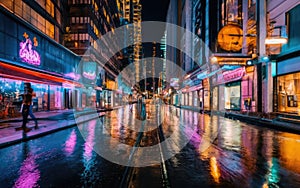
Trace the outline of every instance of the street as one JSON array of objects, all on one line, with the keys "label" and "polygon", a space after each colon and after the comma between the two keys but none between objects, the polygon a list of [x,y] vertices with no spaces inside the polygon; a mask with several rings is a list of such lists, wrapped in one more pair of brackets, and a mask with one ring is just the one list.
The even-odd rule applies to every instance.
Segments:
[{"label": "street", "polygon": [[128,106],[106,113],[106,115],[83,124],[42,137],[1,149],[0,153],[1,167],[0,187],[137,187],[300,187],[300,181],[300,139],[299,135],[272,130],[264,127],[249,125],[241,122],[182,109],[166,105],[159,106],[154,104],[146,104],[146,117],[140,117],[136,104],[131,112]]}]

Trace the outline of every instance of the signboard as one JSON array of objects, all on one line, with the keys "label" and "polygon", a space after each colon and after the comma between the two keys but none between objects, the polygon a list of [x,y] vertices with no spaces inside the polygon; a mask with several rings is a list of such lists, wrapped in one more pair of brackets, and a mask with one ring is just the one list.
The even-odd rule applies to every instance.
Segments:
[{"label": "signboard", "polygon": [[95,80],[96,76],[96,63],[94,62],[84,62],[83,65],[83,72],[82,76],[90,80]]},{"label": "signboard", "polygon": [[231,71],[227,71],[223,72],[223,79],[226,83],[227,82],[238,80],[242,78],[244,76],[245,72],[245,67],[242,67]]},{"label": "signboard", "polygon": [[20,42],[20,45],[19,56],[22,62],[26,62],[26,63],[39,66],[41,62],[39,53],[34,48],[38,46],[38,42],[36,37],[33,38],[33,45],[31,40],[26,32],[23,35],[23,36],[25,39],[25,41]]}]

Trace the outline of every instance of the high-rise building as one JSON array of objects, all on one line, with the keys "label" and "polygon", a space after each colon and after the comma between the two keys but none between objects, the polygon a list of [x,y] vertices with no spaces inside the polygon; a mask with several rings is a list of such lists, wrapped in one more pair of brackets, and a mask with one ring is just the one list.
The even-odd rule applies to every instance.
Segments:
[{"label": "high-rise building", "polygon": [[130,31],[128,32],[126,38],[131,41],[127,42],[130,44],[135,44],[127,48],[128,58],[129,63],[134,63],[135,73],[135,82],[139,82],[140,80],[141,69],[140,64],[140,59],[141,59],[143,55],[142,44],[141,32],[142,32],[141,24],[142,18],[141,13],[142,15],[142,6],[139,0],[121,0],[119,1],[120,5],[121,10],[122,9],[121,13],[124,20],[124,24],[133,24],[131,29],[127,30]]}]

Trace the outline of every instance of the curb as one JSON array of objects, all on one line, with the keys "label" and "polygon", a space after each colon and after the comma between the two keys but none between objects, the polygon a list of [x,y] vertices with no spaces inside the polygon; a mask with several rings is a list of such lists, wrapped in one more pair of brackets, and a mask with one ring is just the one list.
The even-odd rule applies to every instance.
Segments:
[{"label": "curb", "polygon": [[[300,125],[297,124],[280,121],[273,120],[269,119],[252,116],[243,115],[241,114],[237,114],[227,113],[225,112],[224,114],[220,114],[222,115],[226,118],[230,119],[237,120],[247,123],[257,126],[264,126],[276,130],[293,133],[299,134],[300,132]],[[185,109],[197,112],[200,112],[199,109],[195,108],[190,108],[182,106],[174,106],[181,109]],[[210,116],[210,112],[203,111],[205,112],[202,113],[209,114]]]},{"label": "curb", "polygon": [[[9,119],[0,121],[0,125],[2,123],[11,123],[22,122],[22,118],[18,119]],[[46,117],[38,118],[39,117],[35,118],[38,120],[42,120],[55,121],[58,119],[51,119],[53,118],[60,115],[64,114],[64,113],[60,113],[62,114],[53,115],[55,116]],[[109,109],[105,109],[97,110],[97,112],[100,112],[111,111],[117,108],[111,108]],[[65,114],[65,115],[69,115],[74,114],[74,110],[73,112],[68,112],[66,113]],[[86,114],[90,113],[88,111],[86,112],[82,111]],[[29,117],[28,120],[32,121],[31,117],[30,119]],[[75,113],[80,113],[78,112],[77,112]],[[92,112],[94,112],[93,110]]]},{"label": "curb", "polygon": [[231,119],[235,119],[239,120],[243,122],[249,123],[253,125],[259,126],[263,126],[271,128],[277,130],[289,132],[294,133],[300,133],[300,126],[295,124],[284,122],[268,119],[257,117],[253,117],[240,114],[235,114],[227,113],[226,112],[225,117]]}]

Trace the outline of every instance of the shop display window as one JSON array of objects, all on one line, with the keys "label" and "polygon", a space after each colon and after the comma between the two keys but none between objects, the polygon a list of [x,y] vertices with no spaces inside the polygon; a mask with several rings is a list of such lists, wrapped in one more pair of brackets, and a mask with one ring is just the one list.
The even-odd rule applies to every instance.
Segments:
[{"label": "shop display window", "polygon": [[240,110],[241,106],[241,86],[240,82],[236,82],[234,83],[226,84],[225,91],[224,99],[225,103],[225,109],[232,110]]},{"label": "shop display window", "polygon": [[299,113],[300,111],[300,106],[299,108],[300,102],[299,100],[300,96],[300,73],[293,73],[295,74],[291,74],[280,76],[278,77],[277,81],[278,101],[278,112],[295,113]]}]

